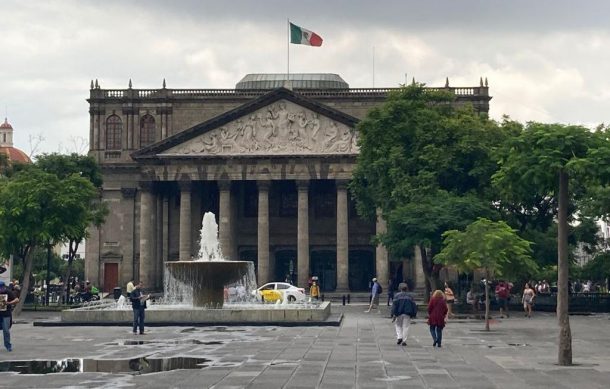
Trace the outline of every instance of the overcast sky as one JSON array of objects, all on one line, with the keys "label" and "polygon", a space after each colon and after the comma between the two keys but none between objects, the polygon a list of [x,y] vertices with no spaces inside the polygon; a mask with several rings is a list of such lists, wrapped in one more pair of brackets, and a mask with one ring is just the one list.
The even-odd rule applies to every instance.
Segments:
[{"label": "overcast sky", "polygon": [[[490,89],[492,117],[499,119],[505,114],[521,121],[533,120],[594,125],[609,121],[610,103],[610,1],[579,2],[563,0],[534,1],[500,0],[460,1],[350,0],[332,1],[203,0],[175,1],[0,0],[0,112],[7,115],[15,130],[15,146],[31,153],[30,137],[43,136],[40,152],[71,151],[78,149],[78,138],[88,138],[89,122],[87,98],[91,79],[98,79],[103,89],[126,88],[131,77],[134,88],[160,88],[165,77],[168,88],[232,88],[246,73],[280,73],[286,71],[287,19],[322,36],[325,43],[319,48],[291,44],[291,72],[317,72],[338,73],[353,87],[381,87],[395,87],[412,78],[431,86],[443,86],[447,76],[452,86],[477,86],[481,77],[488,77]],[[373,46],[375,53],[373,77]]]}]

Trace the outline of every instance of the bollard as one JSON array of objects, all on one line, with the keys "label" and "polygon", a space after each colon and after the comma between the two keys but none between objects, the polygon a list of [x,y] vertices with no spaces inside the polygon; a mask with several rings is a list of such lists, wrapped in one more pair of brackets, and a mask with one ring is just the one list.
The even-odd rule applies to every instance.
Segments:
[{"label": "bollard", "polygon": [[323,293],[321,296],[321,301],[324,302],[325,300],[325,296]]},{"label": "bollard", "polygon": [[344,295],[342,295],[342,305],[345,306],[346,304],[346,296]]},{"label": "bollard", "polygon": [[349,293],[347,296],[347,303],[350,304],[350,297],[351,297]]}]

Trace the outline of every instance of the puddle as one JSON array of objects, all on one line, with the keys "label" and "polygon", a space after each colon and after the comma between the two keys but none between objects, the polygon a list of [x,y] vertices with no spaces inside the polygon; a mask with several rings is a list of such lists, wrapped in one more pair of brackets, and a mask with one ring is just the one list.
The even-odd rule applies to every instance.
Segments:
[{"label": "puddle", "polygon": [[190,344],[199,345],[221,345],[224,343],[221,341],[202,341],[195,339],[185,339],[181,340],[127,340],[115,342],[107,343],[103,345],[110,346],[128,346],[151,345],[186,345]]},{"label": "puddle", "polygon": [[530,345],[531,344],[523,343],[506,343],[510,346],[521,347],[529,347]]},{"label": "puddle", "polygon": [[208,367],[211,360],[203,358],[175,357],[169,358],[155,358],[141,357],[132,359],[101,360],[89,359],[74,359],[52,360],[41,361],[37,360],[21,361],[6,361],[0,362],[0,372],[16,372],[20,374],[42,374],[65,373],[91,372],[143,374],[181,369],[200,369]]},{"label": "puddle", "polygon": [[241,329],[225,327],[206,327],[202,328],[188,327],[177,332],[181,333],[185,333],[204,332],[221,332],[225,333],[240,332],[245,332],[246,330],[245,329]]}]

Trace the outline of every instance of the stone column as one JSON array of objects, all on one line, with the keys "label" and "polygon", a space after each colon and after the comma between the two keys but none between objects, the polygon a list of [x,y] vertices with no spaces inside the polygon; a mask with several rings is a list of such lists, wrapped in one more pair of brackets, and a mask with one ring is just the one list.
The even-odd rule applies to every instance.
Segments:
[{"label": "stone column", "polygon": [[258,284],[261,285],[270,281],[269,266],[269,195],[270,181],[264,180],[266,181],[258,181],[258,233],[257,237],[258,277]]},{"label": "stone column", "polygon": [[152,182],[143,182],[139,184],[141,188],[140,199],[140,250],[139,273],[140,280],[146,288],[154,287],[154,280],[153,273],[155,268],[153,255],[154,249],[154,239],[153,235],[154,227],[154,213],[155,199],[152,190]]},{"label": "stone column", "polygon": [[[376,276],[379,282],[383,288],[387,287],[389,279],[388,268],[388,252],[385,246],[378,244],[376,248]],[[387,226],[386,222],[383,218],[381,211],[381,209],[377,209],[376,230],[376,234],[381,234],[387,232]]]},{"label": "stone column", "polygon": [[231,260],[235,260],[236,259],[234,254],[231,229],[232,229],[231,220],[232,220],[231,209],[231,181],[218,181],[219,193],[219,242],[224,258]]},{"label": "stone column", "polygon": [[168,222],[163,217],[163,209],[164,195],[158,193],[156,201],[156,223],[155,238],[156,242],[155,261],[155,283],[157,289],[162,289],[163,285],[164,259],[163,254],[163,246],[164,242],[163,237],[163,226]]},{"label": "stone column", "polygon": [[162,229],[162,244],[163,248],[162,253],[162,261],[169,261],[169,195],[165,195],[163,199],[162,212],[162,217],[164,222]]},{"label": "stone column", "polygon": [[348,212],[347,189],[347,181],[336,180],[337,196],[337,251],[336,255],[337,259],[337,291],[349,291],[349,283],[348,279],[349,271],[348,252],[349,254],[348,231]]},{"label": "stone column", "polygon": [[122,196],[121,201],[121,211],[123,214],[123,233],[121,237],[121,243],[123,246],[123,259],[120,265],[120,274],[119,281],[121,286],[123,286],[129,281],[134,279],[137,272],[134,266],[135,262],[135,248],[139,246],[139,242],[136,242],[135,230],[134,226],[136,222],[135,217],[136,219],[136,204],[135,199],[137,191],[135,187],[126,187],[121,189]]},{"label": "stone column", "polygon": [[183,181],[179,182],[180,192],[180,213],[179,236],[179,260],[184,261],[190,261],[192,253],[191,250],[191,181]]},{"label": "stone column", "polygon": [[304,287],[308,284],[308,280],[310,271],[309,232],[309,204],[308,200],[309,190],[309,181],[302,180],[297,181],[298,201],[298,214],[297,237],[297,261],[298,283],[298,287]]}]

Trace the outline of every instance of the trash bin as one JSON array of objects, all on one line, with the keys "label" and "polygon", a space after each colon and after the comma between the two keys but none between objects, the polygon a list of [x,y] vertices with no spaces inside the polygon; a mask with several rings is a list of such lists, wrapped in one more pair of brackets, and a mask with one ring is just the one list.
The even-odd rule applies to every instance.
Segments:
[{"label": "trash bin", "polygon": [[121,287],[115,287],[113,290],[113,295],[115,300],[118,300],[122,294],[122,291]]}]

